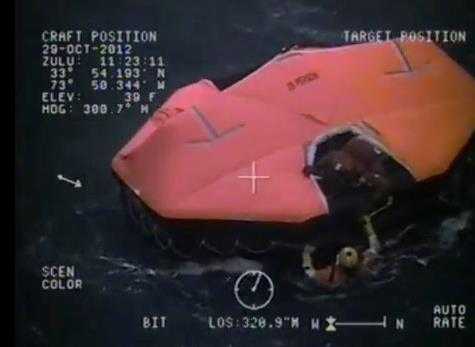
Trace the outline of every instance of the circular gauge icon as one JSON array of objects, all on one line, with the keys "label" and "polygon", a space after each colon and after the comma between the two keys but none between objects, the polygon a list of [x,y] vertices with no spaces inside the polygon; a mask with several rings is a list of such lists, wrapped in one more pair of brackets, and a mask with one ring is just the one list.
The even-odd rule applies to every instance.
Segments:
[{"label": "circular gauge icon", "polygon": [[274,295],[274,285],[270,277],[264,272],[257,270],[249,270],[239,276],[235,283],[234,290],[235,297],[241,306],[247,309],[255,311],[266,307],[272,299]]}]

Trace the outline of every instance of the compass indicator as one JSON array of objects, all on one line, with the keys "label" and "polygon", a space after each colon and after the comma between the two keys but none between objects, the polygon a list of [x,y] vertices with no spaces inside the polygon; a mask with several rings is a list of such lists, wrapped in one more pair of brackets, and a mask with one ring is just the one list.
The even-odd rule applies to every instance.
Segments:
[{"label": "compass indicator", "polygon": [[259,310],[267,306],[274,296],[274,285],[270,277],[265,273],[259,270],[249,270],[240,275],[236,282],[235,281],[234,292],[235,296],[240,305],[245,308],[254,311]]}]

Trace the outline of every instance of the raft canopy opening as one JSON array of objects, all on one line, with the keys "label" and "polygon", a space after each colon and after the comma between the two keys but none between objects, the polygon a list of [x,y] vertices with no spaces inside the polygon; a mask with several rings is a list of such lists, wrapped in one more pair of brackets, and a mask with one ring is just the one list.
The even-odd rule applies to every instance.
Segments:
[{"label": "raft canopy opening", "polygon": [[337,128],[315,139],[309,147],[307,155],[307,167],[313,182],[320,188],[327,199],[329,210],[342,207],[350,209],[365,206],[372,201],[415,182],[408,170],[391,155],[378,139],[376,133],[369,127],[358,125],[351,125],[345,127]]}]

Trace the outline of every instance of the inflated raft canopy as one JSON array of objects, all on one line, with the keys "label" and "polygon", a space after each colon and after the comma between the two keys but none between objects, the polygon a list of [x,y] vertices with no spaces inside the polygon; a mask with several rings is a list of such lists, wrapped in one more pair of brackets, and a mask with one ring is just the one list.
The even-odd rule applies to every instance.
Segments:
[{"label": "inflated raft canopy", "polygon": [[300,222],[334,212],[344,205],[359,206],[361,198],[350,199],[353,192],[361,192],[375,197],[446,172],[457,155],[472,135],[475,124],[475,85],[472,77],[461,68],[433,43],[389,41],[384,43],[371,43],[331,48],[296,48],[278,55],[244,78],[220,91],[210,80],[202,80],[177,90],[113,159],[113,168],[122,181],[136,193],[138,197],[160,216],[183,219],[240,220],[251,221]]}]

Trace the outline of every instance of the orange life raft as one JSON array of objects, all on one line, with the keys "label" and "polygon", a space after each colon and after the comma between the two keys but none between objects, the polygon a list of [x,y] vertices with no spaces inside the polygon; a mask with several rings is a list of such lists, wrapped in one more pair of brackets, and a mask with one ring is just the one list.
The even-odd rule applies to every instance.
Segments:
[{"label": "orange life raft", "polygon": [[444,173],[473,133],[475,122],[475,83],[470,76],[433,43],[390,41],[329,48],[295,48],[278,55],[240,81],[220,91],[210,80],[205,79],[177,90],[155,113],[113,160],[113,169],[144,203],[162,217],[192,219],[300,222],[332,212],[317,175],[304,175],[301,170],[312,163],[321,143],[338,134],[351,133],[374,145],[375,150],[386,153],[409,172],[413,179],[419,181]]}]

